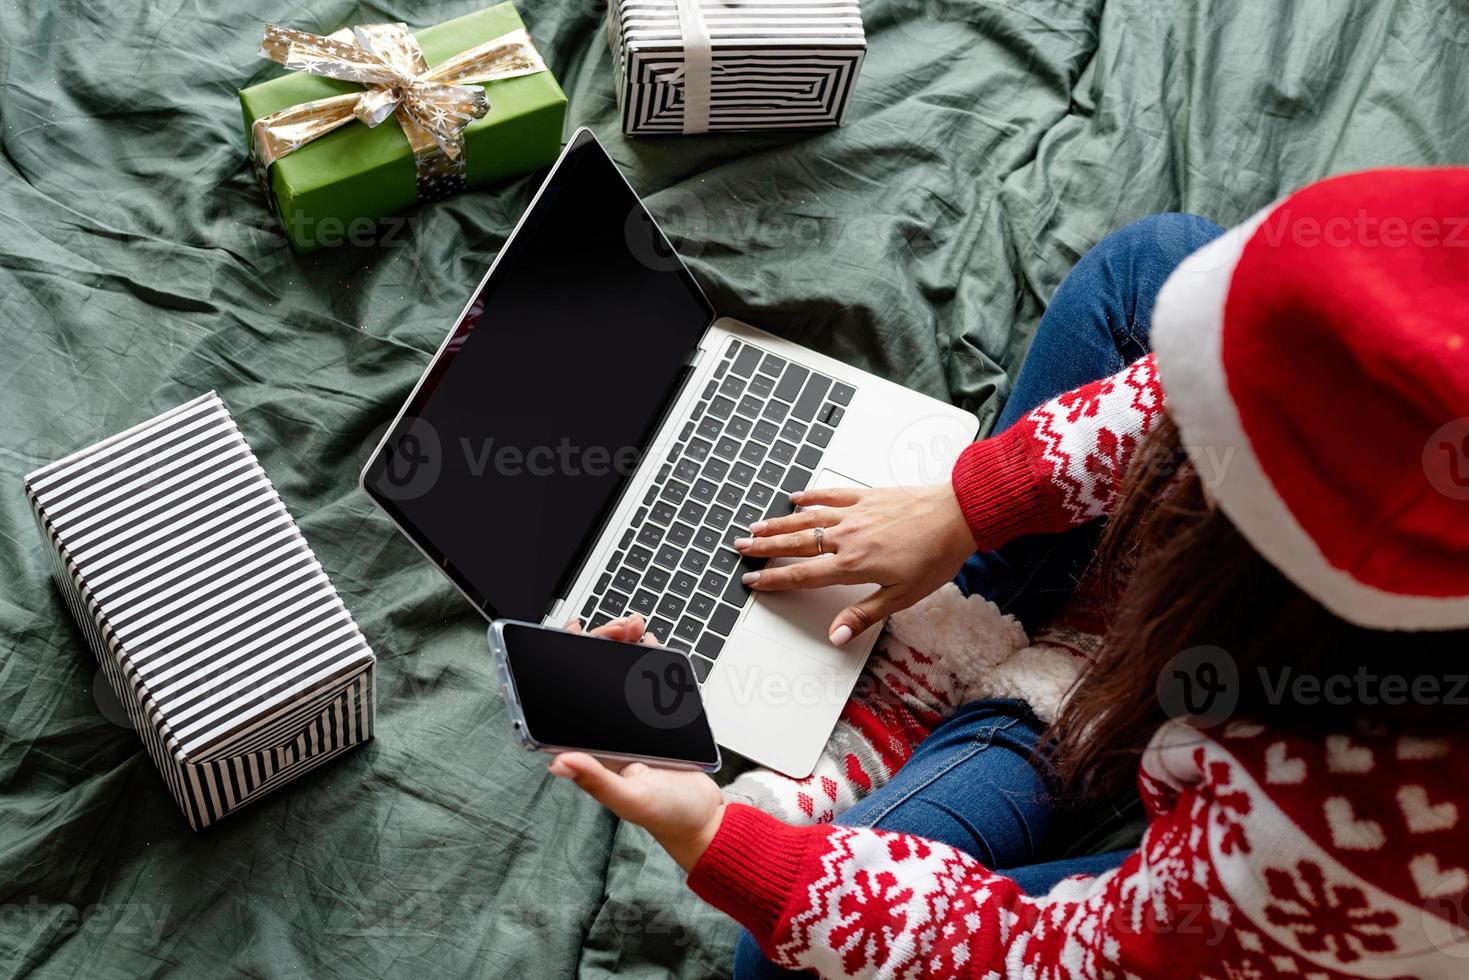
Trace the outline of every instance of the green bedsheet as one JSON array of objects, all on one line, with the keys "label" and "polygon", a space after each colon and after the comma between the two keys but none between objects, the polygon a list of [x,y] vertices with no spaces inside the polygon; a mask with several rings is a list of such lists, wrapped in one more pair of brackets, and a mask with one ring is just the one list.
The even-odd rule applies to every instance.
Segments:
[{"label": "green bedsheet", "polygon": [[[468,12],[476,0],[182,3],[10,0],[0,6],[0,444],[0,556],[0,974],[62,976],[703,976],[724,972],[733,926],[689,897],[673,864],[513,746],[477,617],[353,487],[362,458],[416,379],[536,185],[532,177],[421,209],[391,242],[297,257],[279,243],[244,158],[235,89],[280,70],[254,56],[264,20],[325,32],[351,23],[401,19],[418,26]],[[625,140],[617,133],[604,12],[585,2],[538,0],[522,13],[571,99],[569,125],[591,125],[652,204],[719,309],[973,410],[989,425],[1046,300],[1075,259],[1110,229],[1151,212],[1185,208],[1229,224],[1311,178],[1374,165],[1464,161],[1469,151],[1469,21],[1460,0],[877,0],[864,4],[870,47],[847,126],[829,134]],[[221,393],[381,659],[377,741],[202,834],[190,833],[133,734],[108,720],[96,666],[49,580],[20,487],[21,473],[211,388]]]}]

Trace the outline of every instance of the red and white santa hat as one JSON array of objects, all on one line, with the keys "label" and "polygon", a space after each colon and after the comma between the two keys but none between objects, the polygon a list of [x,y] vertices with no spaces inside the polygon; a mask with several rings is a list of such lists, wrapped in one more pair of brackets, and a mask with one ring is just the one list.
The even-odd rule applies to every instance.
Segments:
[{"label": "red and white santa hat", "polygon": [[1437,630],[1469,627],[1469,168],[1378,170],[1325,180],[1284,198],[1188,258],[1166,282],[1156,302],[1152,338],[1168,407],[1188,452],[1215,501],[1252,545],[1295,584],[1341,618],[1366,627],[1393,630]]}]

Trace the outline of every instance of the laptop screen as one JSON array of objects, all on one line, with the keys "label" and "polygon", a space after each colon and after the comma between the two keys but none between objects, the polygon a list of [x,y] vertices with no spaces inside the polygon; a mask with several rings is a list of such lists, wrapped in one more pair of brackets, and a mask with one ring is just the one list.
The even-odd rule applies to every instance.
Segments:
[{"label": "laptop screen", "polygon": [[364,472],[364,487],[488,615],[535,620],[545,615],[600,531],[685,375],[693,350],[713,318],[712,309],[618,170],[588,132],[576,135],[387,438]]}]

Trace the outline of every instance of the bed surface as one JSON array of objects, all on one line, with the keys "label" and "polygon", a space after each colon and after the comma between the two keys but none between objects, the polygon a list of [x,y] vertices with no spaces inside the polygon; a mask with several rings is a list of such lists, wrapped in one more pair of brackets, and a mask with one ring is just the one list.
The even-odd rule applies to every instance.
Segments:
[{"label": "bed surface", "polygon": [[[0,557],[0,974],[18,976],[496,977],[713,976],[725,973],[734,927],[682,890],[679,872],[637,829],[622,827],[513,745],[477,616],[355,488],[355,475],[535,189],[533,176],[418,209],[388,242],[296,256],[280,242],[246,163],[235,90],[281,70],[254,55],[265,20],[326,33],[348,24],[402,19],[417,27],[474,10],[474,0],[201,4],[18,2],[4,7],[0,56]],[[603,13],[592,4],[539,0],[521,12],[572,102],[567,127],[592,126],[663,223],[720,310],[974,411],[989,426],[1046,300],[1078,257],[1109,230],[1152,212],[1187,209],[1229,225],[1302,182],[1375,165],[1464,162],[1469,156],[1469,18],[1454,0],[1107,0],[874,0],[863,5],[870,46],[847,126],[833,133],[624,140],[618,133]],[[379,657],[378,739],[203,834],[190,833],[133,733],[112,722],[96,665],[49,578],[21,488],[21,474],[212,388],[224,398]]]}]

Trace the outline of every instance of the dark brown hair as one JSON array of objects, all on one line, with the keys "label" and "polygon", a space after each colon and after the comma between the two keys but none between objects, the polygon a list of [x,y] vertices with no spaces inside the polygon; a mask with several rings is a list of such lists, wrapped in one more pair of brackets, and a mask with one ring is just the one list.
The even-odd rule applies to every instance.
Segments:
[{"label": "dark brown hair", "polygon": [[[1469,674],[1469,632],[1393,632],[1364,629],[1340,619],[1294,585],[1250,545],[1221,510],[1213,508],[1170,420],[1162,423],[1144,441],[1133,460],[1089,572],[1098,576],[1106,597],[1107,629],[1096,661],[1079,682],[1052,731],[1058,773],[1068,794],[1111,793],[1135,785],[1137,761],[1154,731],[1178,711],[1160,694],[1159,678],[1176,657],[1204,646],[1219,649],[1234,677],[1230,716],[1294,730],[1343,731],[1364,724],[1417,731],[1463,728],[1469,723],[1464,675]],[[1291,686],[1302,677],[1353,679],[1336,687],[1337,697],[1301,698]],[[1391,688],[1406,697],[1386,697],[1382,677],[1403,678]],[[1207,714],[1193,719],[1204,728],[1220,720]]]}]

